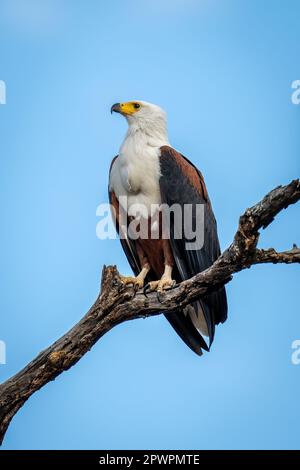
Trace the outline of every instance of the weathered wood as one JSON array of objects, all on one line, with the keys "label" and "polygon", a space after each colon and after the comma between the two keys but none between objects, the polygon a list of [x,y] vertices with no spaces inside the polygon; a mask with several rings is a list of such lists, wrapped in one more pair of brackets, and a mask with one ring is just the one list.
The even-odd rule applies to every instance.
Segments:
[{"label": "weathered wood", "polygon": [[265,250],[257,249],[260,229],[268,226],[279,212],[300,200],[300,180],[295,180],[286,186],[280,186],[269,193],[259,203],[247,210],[240,218],[239,225],[232,244],[216,261],[211,267],[163,294],[159,299],[155,293],[151,293],[146,297],[141,291],[135,294],[132,288],[123,285],[116,267],[103,267],[101,290],[98,298],[85,316],[69,331],[53,344],[41,353],[23,369],[0,386],[0,443],[2,443],[6,431],[12,418],[32,394],[72,366],[108,331],[116,325],[128,320],[151,316],[166,312],[176,311],[179,307],[183,307],[205,293],[216,290],[231,280],[233,274],[251,266],[262,263],[300,263],[300,250],[296,245],[290,250],[278,254],[274,249]]}]

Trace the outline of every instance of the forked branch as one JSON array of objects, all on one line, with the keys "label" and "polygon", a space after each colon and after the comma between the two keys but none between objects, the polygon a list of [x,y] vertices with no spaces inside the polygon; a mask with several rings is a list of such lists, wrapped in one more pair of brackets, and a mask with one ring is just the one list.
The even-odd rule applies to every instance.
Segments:
[{"label": "forked branch", "polygon": [[211,267],[163,294],[163,303],[158,300],[156,293],[151,293],[146,297],[140,291],[135,295],[130,287],[126,287],[122,284],[116,267],[104,267],[100,293],[97,299],[86,315],[68,332],[40,354],[23,369],[0,386],[0,444],[12,418],[28,399],[35,392],[79,361],[104,334],[115,326],[125,321],[155,315],[166,312],[172,312],[190,303],[200,296],[219,288],[231,280],[233,274],[253,265],[264,263],[300,263],[300,250],[295,244],[291,250],[279,253],[272,248],[267,250],[257,249],[257,245],[259,238],[259,230],[268,226],[279,212],[300,200],[300,180],[294,180],[290,184],[276,188],[268,194],[256,205],[246,210],[240,218],[239,225],[232,244],[224,252]]}]

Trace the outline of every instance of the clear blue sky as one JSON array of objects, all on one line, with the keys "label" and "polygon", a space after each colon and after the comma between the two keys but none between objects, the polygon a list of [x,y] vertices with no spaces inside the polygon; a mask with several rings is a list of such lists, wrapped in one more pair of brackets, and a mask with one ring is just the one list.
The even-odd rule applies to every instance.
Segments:
[{"label": "clear blue sky", "polygon": [[[111,158],[116,154],[126,128],[124,119],[109,114],[111,103],[139,98],[159,104],[168,112],[171,144],[195,162],[204,174],[218,221],[221,244],[224,249],[231,241],[240,214],[272,188],[299,176],[299,133],[300,107],[291,103],[291,82],[300,78],[299,59],[299,24],[300,6],[298,0],[238,0],[113,0],[109,2],[58,0],[0,0],[0,78],[7,84],[7,104],[0,106],[1,287],[0,306],[0,338],[7,343],[7,365],[0,365],[0,381],[8,378],[79,320],[97,296],[102,264],[117,264],[122,274],[130,271],[118,241],[101,241],[96,238],[96,207],[107,200],[107,176]],[[300,367],[291,364],[292,342],[300,337],[299,266],[260,266],[237,275],[228,287],[229,318],[226,324],[218,328],[212,352],[200,358],[189,351],[162,317],[125,323],[111,331],[73,368],[32,397],[13,420],[5,441],[4,449],[178,448],[182,449],[213,448],[300,448],[299,428]],[[294,206],[281,214],[261,238],[260,246],[288,249],[294,241],[300,243],[300,207]]]}]

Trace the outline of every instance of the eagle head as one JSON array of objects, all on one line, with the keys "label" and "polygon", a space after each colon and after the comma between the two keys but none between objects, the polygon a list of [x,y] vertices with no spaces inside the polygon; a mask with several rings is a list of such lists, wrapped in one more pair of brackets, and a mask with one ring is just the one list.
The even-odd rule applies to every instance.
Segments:
[{"label": "eagle head", "polygon": [[143,101],[134,100],[129,102],[115,103],[111,108],[111,113],[115,112],[121,114],[130,122],[135,122],[149,120],[149,121],[160,120],[166,121],[166,114],[164,110],[158,106],[154,104]]}]

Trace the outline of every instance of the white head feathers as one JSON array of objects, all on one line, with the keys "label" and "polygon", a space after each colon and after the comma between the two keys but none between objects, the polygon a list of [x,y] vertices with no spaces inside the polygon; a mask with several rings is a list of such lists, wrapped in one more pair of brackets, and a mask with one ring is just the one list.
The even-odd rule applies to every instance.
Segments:
[{"label": "white head feathers", "polygon": [[133,101],[122,103],[117,103],[112,106],[111,110],[121,114],[127,119],[128,125],[128,131],[126,137],[134,136],[151,146],[158,147],[164,145],[168,145],[167,122],[167,117],[165,111],[157,105],[142,101]]}]

